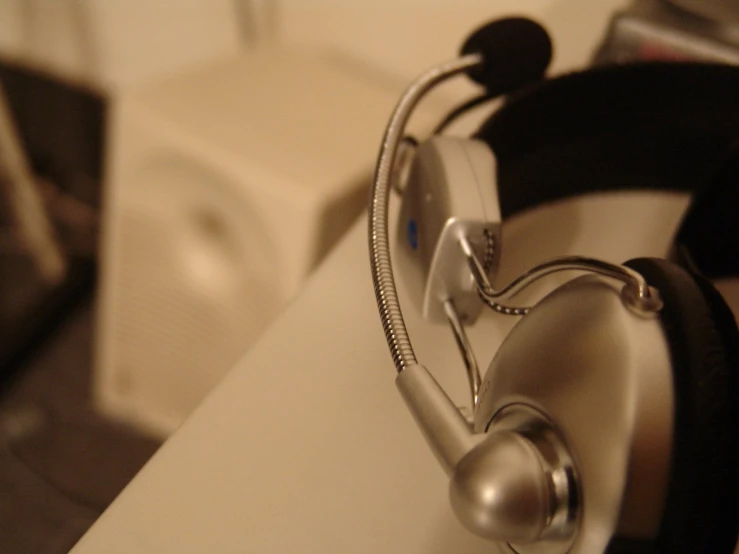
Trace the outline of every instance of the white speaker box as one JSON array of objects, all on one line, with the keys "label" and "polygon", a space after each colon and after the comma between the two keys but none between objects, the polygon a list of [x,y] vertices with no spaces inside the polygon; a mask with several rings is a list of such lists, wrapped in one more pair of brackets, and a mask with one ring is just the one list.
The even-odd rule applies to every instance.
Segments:
[{"label": "white speaker box", "polygon": [[115,97],[109,136],[96,344],[95,397],[102,412],[160,434],[170,434],[261,333],[345,229],[365,209],[371,172],[386,121],[399,93],[357,70],[315,56],[279,51],[254,51]]}]

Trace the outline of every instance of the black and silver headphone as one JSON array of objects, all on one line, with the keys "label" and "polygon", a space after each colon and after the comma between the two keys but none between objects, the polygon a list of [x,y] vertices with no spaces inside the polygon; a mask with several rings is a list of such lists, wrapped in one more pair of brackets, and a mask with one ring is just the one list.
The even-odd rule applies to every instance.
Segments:
[{"label": "black and silver headphone", "polygon": [[[390,120],[381,147],[370,205],[369,242],[374,288],[385,333],[398,374],[395,383],[450,480],[450,499],[457,516],[468,529],[499,544],[500,551],[523,553],[733,553],[739,531],[739,335],[734,316],[709,280],[739,274],[739,69],[720,65],[683,63],[603,67],[542,81],[552,53],[547,32],[530,20],[515,18],[494,22],[477,30],[463,46],[461,57],[426,72],[405,92]],[[636,259],[621,265],[575,256],[545,261],[498,291],[491,285],[500,254],[500,221],[533,206],[585,193],[629,189],[692,191],[693,200],[674,243],[671,259]],[[435,135],[418,146],[405,184],[397,240],[397,262],[425,319],[450,322],[467,365],[474,406],[472,418],[465,417],[416,358],[399,307],[391,261],[388,215],[389,194],[398,175],[398,153],[413,106],[437,83],[464,72],[487,88],[486,98],[507,94],[506,101],[469,140]],[[486,306],[500,313],[523,316],[499,348],[485,376],[481,378],[464,330]],[[552,272],[574,269],[589,272],[558,288],[530,308],[508,305],[510,299],[534,281]]]}]

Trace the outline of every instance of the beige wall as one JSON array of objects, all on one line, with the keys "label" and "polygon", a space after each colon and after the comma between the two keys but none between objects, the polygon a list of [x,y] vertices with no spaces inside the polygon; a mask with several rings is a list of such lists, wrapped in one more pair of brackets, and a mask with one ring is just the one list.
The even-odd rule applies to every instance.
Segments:
[{"label": "beige wall", "polygon": [[131,85],[163,72],[175,71],[187,65],[235,51],[239,47],[240,37],[235,3],[230,0],[0,0],[0,53],[52,71],[107,87]]},{"label": "beige wall", "polygon": [[595,44],[603,33],[611,12],[629,3],[625,0],[378,0],[371,1],[345,0],[280,0],[280,30],[282,40],[320,43],[385,69],[393,76],[406,80],[428,66],[454,55],[469,31],[489,19],[509,15],[529,15],[539,19],[545,19],[556,44],[554,66],[555,70],[563,70],[587,63],[589,51],[582,48],[582,44]]},{"label": "beige wall", "polygon": [[226,54],[265,38],[326,48],[351,60],[358,60],[390,79],[404,82],[425,67],[453,55],[468,31],[487,19],[509,14],[545,14],[556,43],[555,69],[560,70],[586,63],[589,55],[579,45],[594,42],[603,33],[609,14],[627,0],[312,0],[0,0],[0,53],[92,81],[106,87],[134,84],[155,75]]}]

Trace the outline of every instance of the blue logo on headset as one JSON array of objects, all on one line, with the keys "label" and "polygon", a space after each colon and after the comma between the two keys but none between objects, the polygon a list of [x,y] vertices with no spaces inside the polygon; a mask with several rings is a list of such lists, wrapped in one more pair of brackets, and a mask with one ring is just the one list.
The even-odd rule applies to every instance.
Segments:
[{"label": "blue logo on headset", "polygon": [[418,248],[418,234],[417,225],[414,219],[410,219],[408,225],[407,230],[409,243],[412,249],[415,250]]}]

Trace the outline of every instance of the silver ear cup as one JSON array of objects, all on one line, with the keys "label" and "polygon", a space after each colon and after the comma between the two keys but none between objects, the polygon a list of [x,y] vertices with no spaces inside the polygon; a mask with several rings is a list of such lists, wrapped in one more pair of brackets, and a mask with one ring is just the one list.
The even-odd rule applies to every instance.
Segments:
[{"label": "silver ear cup", "polygon": [[475,421],[476,430],[494,433],[500,430],[499,420],[507,410],[523,405],[540,413],[551,422],[564,442],[576,468],[580,489],[580,509],[578,527],[570,552],[581,553],[603,552],[614,534],[636,538],[653,538],[659,527],[667,486],[672,445],[674,405],[669,347],[657,314],[632,310],[626,307],[617,285],[603,278],[588,276],[577,279],[554,291],[533,308],[513,329],[495,356],[483,380]]}]

